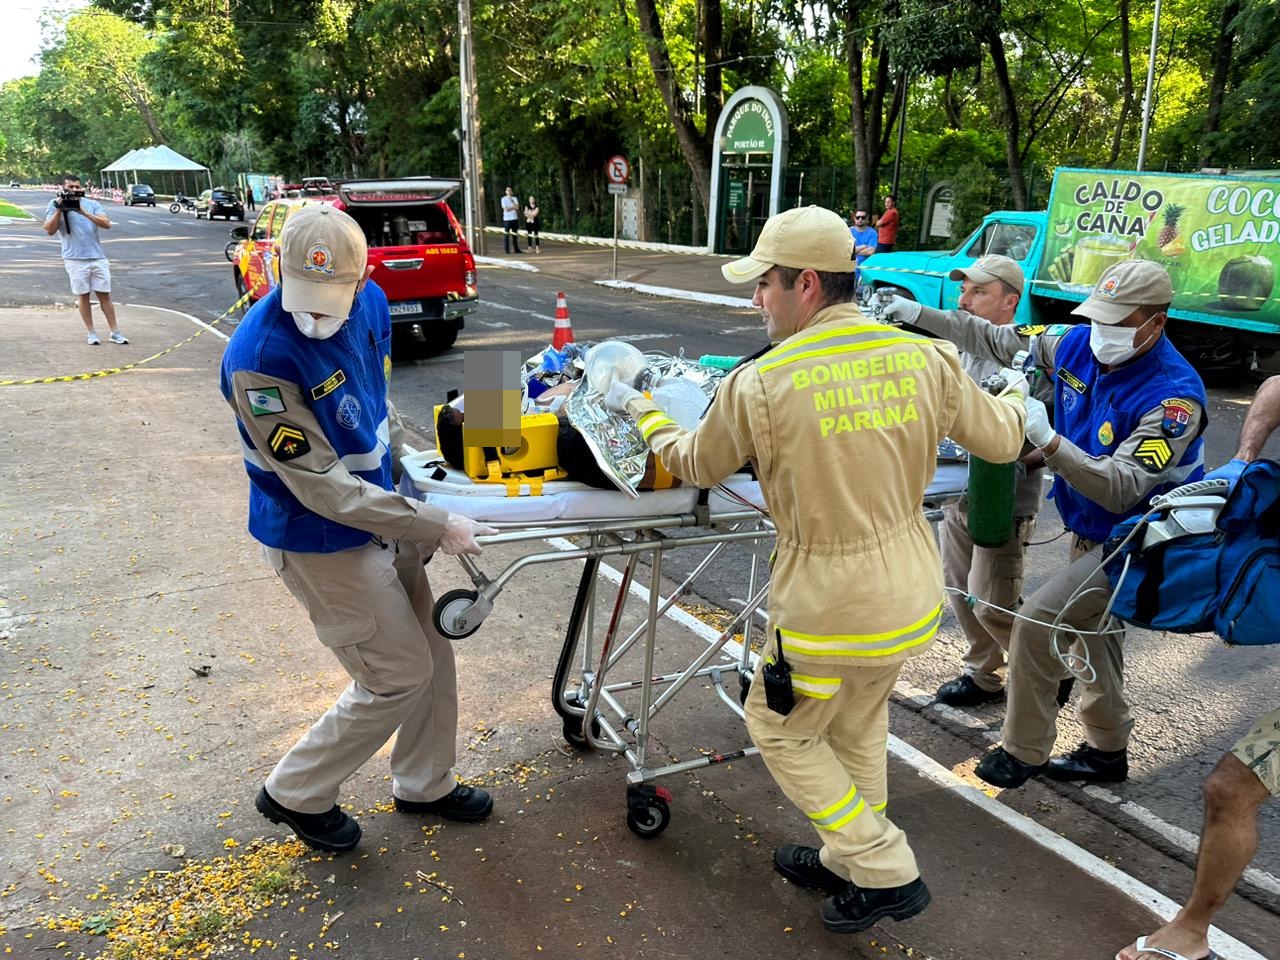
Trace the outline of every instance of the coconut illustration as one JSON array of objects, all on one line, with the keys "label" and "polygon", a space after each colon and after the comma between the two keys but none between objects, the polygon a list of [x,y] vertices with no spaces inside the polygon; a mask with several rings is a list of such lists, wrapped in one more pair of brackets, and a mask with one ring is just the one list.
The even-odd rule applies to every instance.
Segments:
[{"label": "coconut illustration", "polygon": [[1224,264],[1219,274],[1218,283],[1219,301],[1216,305],[1218,309],[1237,311],[1259,311],[1272,294],[1275,278],[1275,270],[1271,261],[1265,257],[1256,255],[1235,257]]}]

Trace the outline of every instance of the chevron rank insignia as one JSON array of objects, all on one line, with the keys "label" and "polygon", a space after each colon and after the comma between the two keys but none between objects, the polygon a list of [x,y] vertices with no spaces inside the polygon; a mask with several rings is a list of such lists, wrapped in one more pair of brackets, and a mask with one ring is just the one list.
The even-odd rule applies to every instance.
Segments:
[{"label": "chevron rank insignia", "polygon": [[1151,438],[1140,441],[1134,453],[1134,457],[1149,473],[1160,473],[1166,468],[1172,458],[1172,450],[1168,442],[1162,438]]},{"label": "chevron rank insignia", "polygon": [[277,426],[269,438],[269,443],[273,456],[279,461],[283,462],[298,458],[309,452],[311,448],[305,434],[301,429],[282,423]]}]

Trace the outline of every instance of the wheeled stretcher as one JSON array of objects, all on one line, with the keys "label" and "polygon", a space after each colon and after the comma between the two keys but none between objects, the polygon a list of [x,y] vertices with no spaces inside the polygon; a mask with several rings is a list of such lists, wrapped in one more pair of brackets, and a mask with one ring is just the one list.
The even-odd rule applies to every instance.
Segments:
[{"label": "wheeled stretcher", "polygon": [[[519,571],[531,565],[572,560],[583,564],[553,680],[552,705],[562,719],[564,737],[570,745],[624,755],[631,768],[626,779],[627,825],[641,837],[660,834],[669,824],[671,793],[654,783],[660,777],[756,755],[756,747],[713,753],[683,762],[654,765],[650,755],[650,726],[655,717],[691,682],[709,683],[717,699],[740,717],[757,658],[752,651],[752,632],[768,591],[766,555],[774,533],[755,479],[740,473],[710,492],[687,487],[642,493],[638,499],[567,480],[504,484],[478,483],[443,462],[434,451],[404,456],[401,493],[500,528],[498,534],[479,539],[483,545],[540,543],[539,548],[520,556],[491,578],[471,556],[458,557],[475,588],[449,591],[437,598],[432,619],[440,634],[457,640],[472,635],[480,626],[505,586]],[[668,672],[656,673],[657,625],[732,543],[751,546],[745,604],[718,634],[701,631],[708,640],[688,662]],[[923,504],[928,519],[938,520],[942,506],[965,492],[966,464],[942,460]],[[693,549],[705,552],[667,598],[661,592],[663,558],[668,551]],[[606,627],[597,635],[596,590],[606,578],[618,587]],[[631,594],[643,596],[647,605],[639,625],[624,634],[621,623]],[[628,656],[638,660],[638,679],[612,679]],[[647,589],[635,583],[641,559],[649,566]],[[626,558],[621,573],[599,563],[606,557]],[[737,676],[736,697],[726,686]]]}]

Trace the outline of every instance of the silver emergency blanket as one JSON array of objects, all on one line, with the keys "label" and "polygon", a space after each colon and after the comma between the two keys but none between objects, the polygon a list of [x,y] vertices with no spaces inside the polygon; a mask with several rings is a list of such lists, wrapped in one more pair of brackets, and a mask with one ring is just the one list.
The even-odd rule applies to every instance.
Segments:
[{"label": "silver emergency blanket", "polygon": [[[632,418],[606,409],[602,395],[591,388],[584,377],[564,405],[569,421],[585,439],[601,469],[619,489],[633,498],[638,498],[637,487],[645,475],[649,449]],[[647,366],[657,377],[657,391],[668,378],[681,378],[696,385],[709,400],[726,371],[702,365],[683,357],[648,351],[645,355]]]}]

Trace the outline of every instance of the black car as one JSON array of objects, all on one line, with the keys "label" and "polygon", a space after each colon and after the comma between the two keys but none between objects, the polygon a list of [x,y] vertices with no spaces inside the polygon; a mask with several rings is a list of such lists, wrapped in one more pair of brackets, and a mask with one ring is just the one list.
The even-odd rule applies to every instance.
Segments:
[{"label": "black car", "polygon": [[153,188],[146,184],[130,184],[127,189],[124,202],[126,206],[141,205],[156,206],[156,198]]},{"label": "black car", "polygon": [[243,204],[236,194],[224,188],[216,188],[203,191],[196,201],[196,218],[202,218],[206,216],[211,220],[219,216],[228,220],[233,218],[242,221],[246,218]]}]

